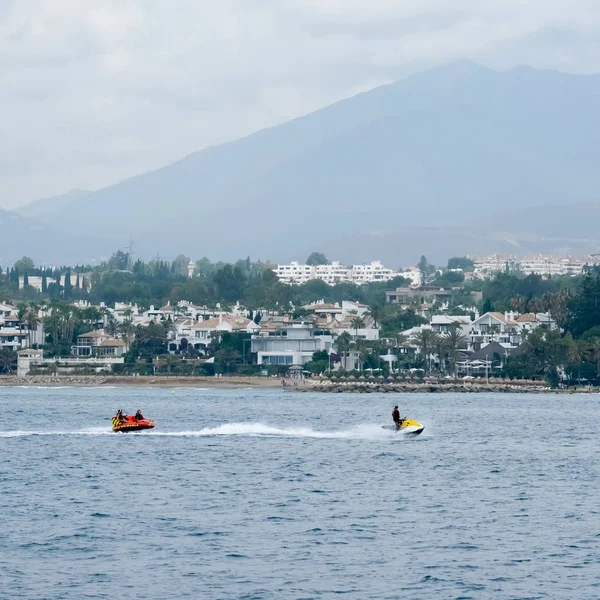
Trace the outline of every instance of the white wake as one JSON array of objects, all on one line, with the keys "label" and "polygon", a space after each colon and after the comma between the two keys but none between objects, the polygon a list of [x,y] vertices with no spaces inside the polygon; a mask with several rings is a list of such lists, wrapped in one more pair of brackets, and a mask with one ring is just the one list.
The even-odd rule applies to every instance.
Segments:
[{"label": "white wake", "polygon": [[391,438],[395,436],[394,432],[382,429],[380,425],[368,424],[359,424],[349,429],[337,431],[323,431],[315,430],[309,427],[292,427],[282,428],[258,422],[254,423],[228,423],[214,427],[197,430],[171,432],[151,431],[148,435],[198,437],[217,436],[275,437],[330,439],[380,439]]},{"label": "white wake", "polygon": [[112,434],[112,429],[105,427],[99,427],[87,428],[80,430],[71,431],[61,430],[24,430],[0,431],[0,438],[22,437],[33,436],[54,436],[95,435],[99,435]]},{"label": "white wake", "polygon": [[[196,430],[172,431],[149,430],[135,434],[130,433],[126,435],[185,437],[201,437],[224,436],[309,438],[320,439],[390,439],[399,437],[394,431],[382,429],[381,425],[373,424],[360,424],[348,429],[336,431],[323,431],[315,430],[309,427],[277,427],[258,422],[253,423],[228,423],[213,427]],[[5,438],[31,436],[75,436],[114,435],[109,427],[95,427],[72,431],[58,430],[26,430],[0,431],[0,438]],[[120,434],[117,438],[126,434]]]}]

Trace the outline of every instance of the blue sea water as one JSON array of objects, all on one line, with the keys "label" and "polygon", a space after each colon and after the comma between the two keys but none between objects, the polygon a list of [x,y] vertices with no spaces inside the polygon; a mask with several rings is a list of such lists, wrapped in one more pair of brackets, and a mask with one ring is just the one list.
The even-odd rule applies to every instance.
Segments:
[{"label": "blue sea water", "polygon": [[[600,453],[598,441],[600,410],[599,396],[300,394],[271,390],[109,388],[77,389],[0,388],[0,599],[250,599],[537,598],[600,598]],[[136,434],[111,434],[109,417],[119,408],[131,413],[138,408],[158,423],[155,431]],[[427,425],[424,434],[412,439],[381,429],[396,402],[404,413]]]}]

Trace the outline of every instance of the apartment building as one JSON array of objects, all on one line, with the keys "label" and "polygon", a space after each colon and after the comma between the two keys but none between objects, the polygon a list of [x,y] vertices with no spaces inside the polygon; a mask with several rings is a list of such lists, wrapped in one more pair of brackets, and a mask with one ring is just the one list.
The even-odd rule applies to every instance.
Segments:
[{"label": "apartment building", "polygon": [[312,266],[295,262],[285,265],[278,265],[274,271],[280,281],[289,284],[302,284],[315,279],[321,280],[330,285],[346,282],[354,283],[358,285],[374,282],[383,282],[388,281],[399,275],[399,273],[386,267],[379,261],[373,261],[367,264],[360,264],[349,266],[342,264],[338,260],[328,264]]}]

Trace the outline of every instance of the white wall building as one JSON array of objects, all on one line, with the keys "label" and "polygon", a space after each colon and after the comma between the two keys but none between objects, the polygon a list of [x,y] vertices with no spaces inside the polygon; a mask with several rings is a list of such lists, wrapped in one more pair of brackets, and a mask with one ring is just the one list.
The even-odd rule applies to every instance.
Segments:
[{"label": "white wall building", "polygon": [[274,271],[281,282],[291,284],[302,284],[315,279],[323,280],[330,285],[345,282],[350,282],[359,285],[374,282],[384,282],[395,278],[399,273],[383,266],[380,261],[374,261],[368,264],[361,264],[350,266],[344,265],[334,260],[331,264],[311,266],[295,262],[285,265],[278,265]]},{"label": "white wall building", "polygon": [[553,276],[576,275],[582,273],[586,265],[594,265],[598,263],[598,257],[594,256],[580,257],[574,257],[568,256],[558,257],[550,255],[535,255],[518,258],[513,256],[495,255],[490,255],[483,257],[474,257],[474,276],[481,278],[491,277],[496,273],[505,271],[507,269],[521,271],[524,275],[535,274],[543,276]]},{"label": "white wall building", "polygon": [[333,337],[329,335],[315,334],[315,327],[313,323],[296,321],[288,324],[278,331],[262,331],[258,334],[252,336],[251,345],[251,352],[257,356],[257,365],[303,365],[311,360],[314,352],[324,350],[329,353],[333,342]]},{"label": "white wall building", "polygon": [[421,284],[421,272],[416,266],[411,268],[402,270],[397,274],[411,281],[410,285],[418,288]]}]

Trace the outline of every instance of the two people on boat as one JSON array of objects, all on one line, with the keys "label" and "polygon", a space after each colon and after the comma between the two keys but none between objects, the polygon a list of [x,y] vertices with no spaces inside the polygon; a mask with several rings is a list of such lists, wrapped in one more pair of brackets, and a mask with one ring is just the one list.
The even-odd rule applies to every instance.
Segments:
[{"label": "two people on boat", "polygon": [[[121,423],[122,423],[129,420],[129,416],[128,415],[124,415],[121,409],[117,410],[116,418],[120,424]],[[145,420],[140,410],[138,409],[134,417],[135,421],[140,421]]]},{"label": "two people on boat", "polygon": [[392,411],[392,416],[396,429],[400,429],[401,426],[404,419],[401,418],[399,410],[397,404]]}]

